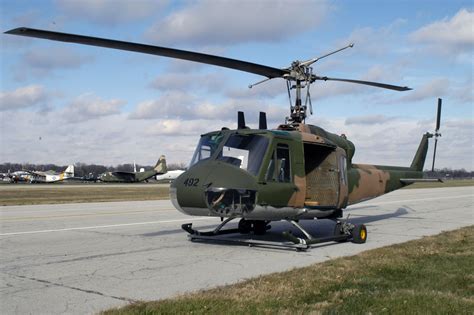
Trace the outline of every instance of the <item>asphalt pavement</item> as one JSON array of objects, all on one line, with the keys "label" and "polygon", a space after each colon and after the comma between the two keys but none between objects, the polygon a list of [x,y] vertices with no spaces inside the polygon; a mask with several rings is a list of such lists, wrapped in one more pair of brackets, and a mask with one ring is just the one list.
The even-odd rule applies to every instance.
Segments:
[{"label": "asphalt pavement", "polygon": [[[474,224],[474,187],[399,190],[379,198],[352,206],[345,211],[354,223],[365,223],[368,228],[368,242],[361,245],[350,243],[329,243],[320,245],[306,252],[218,243],[190,242],[180,227],[183,223],[193,222],[193,226],[203,229],[210,229],[221,222],[218,218],[188,217],[173,209],[170,201],[152,201],[16,206],[0,206],[0,314],[89,314],[139,300],[152,300],[175,296],[181,293],[233,283],[258,275],[287,270],[388,245],[407,241]],[[327,220],[301,222],[303,226],[316,236],[332,233],[334,223]],[[277,239],[281,232],[292,228],[288,222],[275,222],[266,238]]]}]

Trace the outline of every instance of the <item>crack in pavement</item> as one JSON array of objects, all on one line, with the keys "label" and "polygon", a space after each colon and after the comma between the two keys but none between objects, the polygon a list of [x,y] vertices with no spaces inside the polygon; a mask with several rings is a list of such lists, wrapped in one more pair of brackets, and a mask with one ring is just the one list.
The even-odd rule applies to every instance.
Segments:
[{"label": "crack in pavement", "polygon": [[131,299],[129,298],[111,295],[108,295],[104,293],[98,291],[86,289],[82,289],[77,287],[69,286],[64,284],[52,282],[52,281],[45,280],[32,277],[23,276],[19,275],[9,274],[11,276],[23,279],[25,279],[38,282],[43,284],[52,285],[56,286],[70,289],[86,293],[93,294],[105,297],[107,297],[123,301],[134,303],[138,301],[138,300]]}]

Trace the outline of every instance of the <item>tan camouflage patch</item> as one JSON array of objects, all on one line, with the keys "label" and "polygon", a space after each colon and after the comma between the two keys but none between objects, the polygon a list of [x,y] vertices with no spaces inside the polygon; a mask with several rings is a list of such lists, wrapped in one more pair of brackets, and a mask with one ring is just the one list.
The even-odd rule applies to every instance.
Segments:
[{"label": "tan camouflage patch", "polygon": [[371,165],[357,164],[355,170],[359,172],[360,178],[358,183],[351,193],[349,195],[349,204],[355,203],[361,201],[379,196],[384,194],[387,183],[391,177],[389,172],[380,170]]},{"label": "tan camouflage patch", "polygon": [[294,176],[294,184],[297,186],[298,190],[293,193],[288,203],[289,206],[300,208],[304,207],[305,198],[306,190],[306,178],[304,177]]}]

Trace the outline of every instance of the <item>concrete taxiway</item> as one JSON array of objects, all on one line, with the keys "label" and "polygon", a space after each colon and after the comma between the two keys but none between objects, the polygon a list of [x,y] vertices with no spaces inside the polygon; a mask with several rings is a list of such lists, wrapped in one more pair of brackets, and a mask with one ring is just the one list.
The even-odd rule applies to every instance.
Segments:
[{"label": "concrete taxiway", "polygon": [[[351,255],[370,249],[410,240],[474,224],[474,187],[449,188],[400,190],[376,199],[352,206],[344,213],[350,213],[353,222],[366,224],[369,230],[367,243],[360,245],[349,243],[322,245],[305,252],[286,250],[188,241],[185,233],[179,228],[182,223],[192,222],[195,227],[209,229],[219,223],[219,218],[188,217],[173,209],[169,201],[120,202],[0,207],[0,314],[26,314],[92,313],[138,300],[160,299],[191,291],[232,283],[255,276],[299,267],[341,256]],[[331,233],[333,228],[331,220],[301,222],[315,235]],[[273,223],[268,237],[272,238],[291,228],[287,222]]]}]

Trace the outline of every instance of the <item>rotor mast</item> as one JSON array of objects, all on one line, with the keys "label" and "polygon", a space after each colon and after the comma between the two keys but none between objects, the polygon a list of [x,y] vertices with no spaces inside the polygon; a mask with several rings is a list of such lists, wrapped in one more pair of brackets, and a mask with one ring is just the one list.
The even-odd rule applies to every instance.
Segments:
[{"label": "rotor mast", "polygon": [[[297,60],[293,62],[290,68],[288,68],[289,74],[283,76],[283,78],[290,82],[288,85],[289,89],[296,89],[295,93],[296,97],[294,106],[290,106],[290,117],[286,117],[289,123],[304,123],[307,116],[308,104],[309,104],[310,115],[312,113],[312,109],[310,91],[310,87],[313,82],[319,78],[313,75],[313,70],[311,65],[319,60],[346,49],[355,46],[351,43],[348,45],[319,57],[307,60],[302,62]],[[302,102],[302,89],[306,87],[306,98],[304,106]],[[296,85],[290,85],[293,80]]]}]

